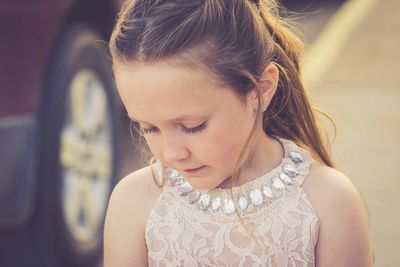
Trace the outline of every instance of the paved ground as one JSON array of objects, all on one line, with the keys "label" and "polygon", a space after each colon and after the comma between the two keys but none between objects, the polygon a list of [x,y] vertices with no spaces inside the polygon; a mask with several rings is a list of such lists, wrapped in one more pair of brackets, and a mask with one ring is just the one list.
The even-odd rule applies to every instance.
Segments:
[{"label": "paved ground", "polygon": [[333,147],[334,154],[339,166],[352,180],[364,197],[368,206],[370,217],[370,228],[376,252],[376,266],[398,266],[398,245],[400,241],[400,214],[398,205],[400,204],[400,177],[396,169],[400,164],[399,152],[400,148],[400,69],[398,65],[400,61],[400,20],[397,13],[400,8],[400,2],[395,0],[382,0],[376,2],[372,8],[351,34],[333,62],[329,66],[321,77],[316,77],[319,81],[314,81],[312,88],[312,93],[318,105],[335,117],[338,130],[337,139]]}]

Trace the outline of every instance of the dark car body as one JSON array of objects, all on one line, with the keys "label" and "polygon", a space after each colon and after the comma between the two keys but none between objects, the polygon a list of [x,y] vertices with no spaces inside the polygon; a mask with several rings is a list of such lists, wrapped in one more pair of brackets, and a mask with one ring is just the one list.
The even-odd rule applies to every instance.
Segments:
[{"label": "dark car body", "polygon": [[[101,230],[107,199],[116,180],[116,161],[111,159],[112,171],[108,186],[104,192],[96,226],[93,232],[84,239],[77,238],[68,231],[68,218],[62,215],[63,198],[62,181],[58,157],[61,140],[60,130],[63,126],[58,122],[65,116],[64,107],[55,105],[49,107],[55,99],[54,93],[57,82],[54,72],[60,73],[60,59],[68,63],[69,58],[62,55],[62,49],[66,47],[72,51],[77,44],[84,48],[85,43],[75,44],[71,32],[85,42],[85,28],[87,33],[88,44],[103,42],[103,49],[97,49],[97,55],[103,54],[117,14],[123,1],[110,0],[0,0],[0,266],[95,266],[99,260],[102,251]],[[107,74],[108,88],[106,93],[114,91],[111,75]],[[115,148],[115,137],[109,143]],[[24,250],[23,247],[30,242],[33,244]],[[100,63],[102,69],[106,69],[106,63]],[[109,128],[116,128],[114,121]],[[52,113],[58,113],[56,117],[51,118]],[[16,256],[22,252],[26,257]],[[76,228],[78,235],[82,229]],[[70,36],[66,43],[66,34]],[[116,152],[113,148],[113,158]],[[55,184],[52,180],[59,180]],[[108,106],[114,109],[114,105]]]},{"label": "dark car body", "polygon": [[99,0],[48,0],[24,1],[0,0],[0,7],[0,142],[0,211],[0,227],[8,225],[14,227],[26,221],[32,211],[35,195],[37,154],[38,146],[38,124],[41,100],[44,96],[43,87],[46,78],[53,49],[60,33],[67,24],[79,22],[87,24],[96,29],[106,41],[112,29],[116,14],[121,5],[121,1]]}]

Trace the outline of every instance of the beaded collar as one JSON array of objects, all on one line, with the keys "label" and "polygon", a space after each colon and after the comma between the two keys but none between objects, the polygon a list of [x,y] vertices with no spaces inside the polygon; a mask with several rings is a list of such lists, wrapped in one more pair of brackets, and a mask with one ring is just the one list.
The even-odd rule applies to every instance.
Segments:
[{"label": "beaded collar", "polygon": [[[278,166],[261,176],[236,188],[233,192],[237,192],[237,196],[235,200],[237,203],[238,211],[243,214],[260,206],[269,204],[283,195],[285,191],[293,191],[296,187],[297,179],[305,175],[308,171],[308,162],[310,158],[309,152],[299,147],[292,141],[278,137],[275,137],[282,145],[284,152],[284,156]],[[217,188],[206,191],[201,191],[193,188],[180,173],[171,168],[167,168],[163,175],[171,187],[175,188],[178,195],[184,199],[188,204],[196,207],[201,210],[215,214],[224,214],[229,215],[235,213],[235,204],[231,194],[231,189],[223,189]],[[161,175],[161,165],[158,161],[155,166]]]}]

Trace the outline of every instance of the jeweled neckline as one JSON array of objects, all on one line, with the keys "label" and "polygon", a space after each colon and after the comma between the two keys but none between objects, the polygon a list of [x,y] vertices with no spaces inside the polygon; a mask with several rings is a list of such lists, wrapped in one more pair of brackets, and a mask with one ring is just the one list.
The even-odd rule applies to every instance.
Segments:
[{"label": "jeweled neckline", "polygon": [[176,189],[177,194],[186,202],[190,205],[193,205],[206,212],[216,213],[231,214],[235,212],[235,205],[232,199],[231,192],[237,192],[236,199],[239,213],[245,213],[260,206],[269,204],[276,199],[283,195],[284,192],[293,190],[296,179],[301,173],[301,168],[308,160],[309,154],[297,146],[292,141],[278,137],[273,137],[279,141],[283,148],[283,157],[278,165],[263,175],[245,183],[232,189],[227,189],[215,188],[208,191],[200,191],[192,187],[185,179],[182,175],[175,170],[170,168],[166,169],[165,177],[166,177],[170,186]]}]

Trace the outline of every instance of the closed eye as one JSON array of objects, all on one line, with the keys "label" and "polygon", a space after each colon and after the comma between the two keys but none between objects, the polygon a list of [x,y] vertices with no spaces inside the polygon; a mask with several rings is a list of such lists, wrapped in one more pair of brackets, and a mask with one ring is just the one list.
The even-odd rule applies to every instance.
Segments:
[{"label": "closed eye", "polygon": [[157,131],[158,129],[156,127],[152,127],[148,128],[141,127],[141,131],[142,130],[144,134],[149,134]]},{"label": "closed eye", "polygon": [[[182,131],[188,134],[192,134],[200,132],[205,129],[207,125],[206,122],[204,122],[199,125],[195,127],[189,128],[182,125],[181,126]],[[160,130],[156,127],[152,127],[148,128],[141,127],[142,130],[144,134],[148,134],[156,132]]]},{"label": "closed eye", "polygon": [[204,122],[199,125],[195,127],[191,128],[187,128],[183,126],[182,125],[182,129],[185,133],[192,134],[200,132],[205,129],[207,125],[206,122]]}]

